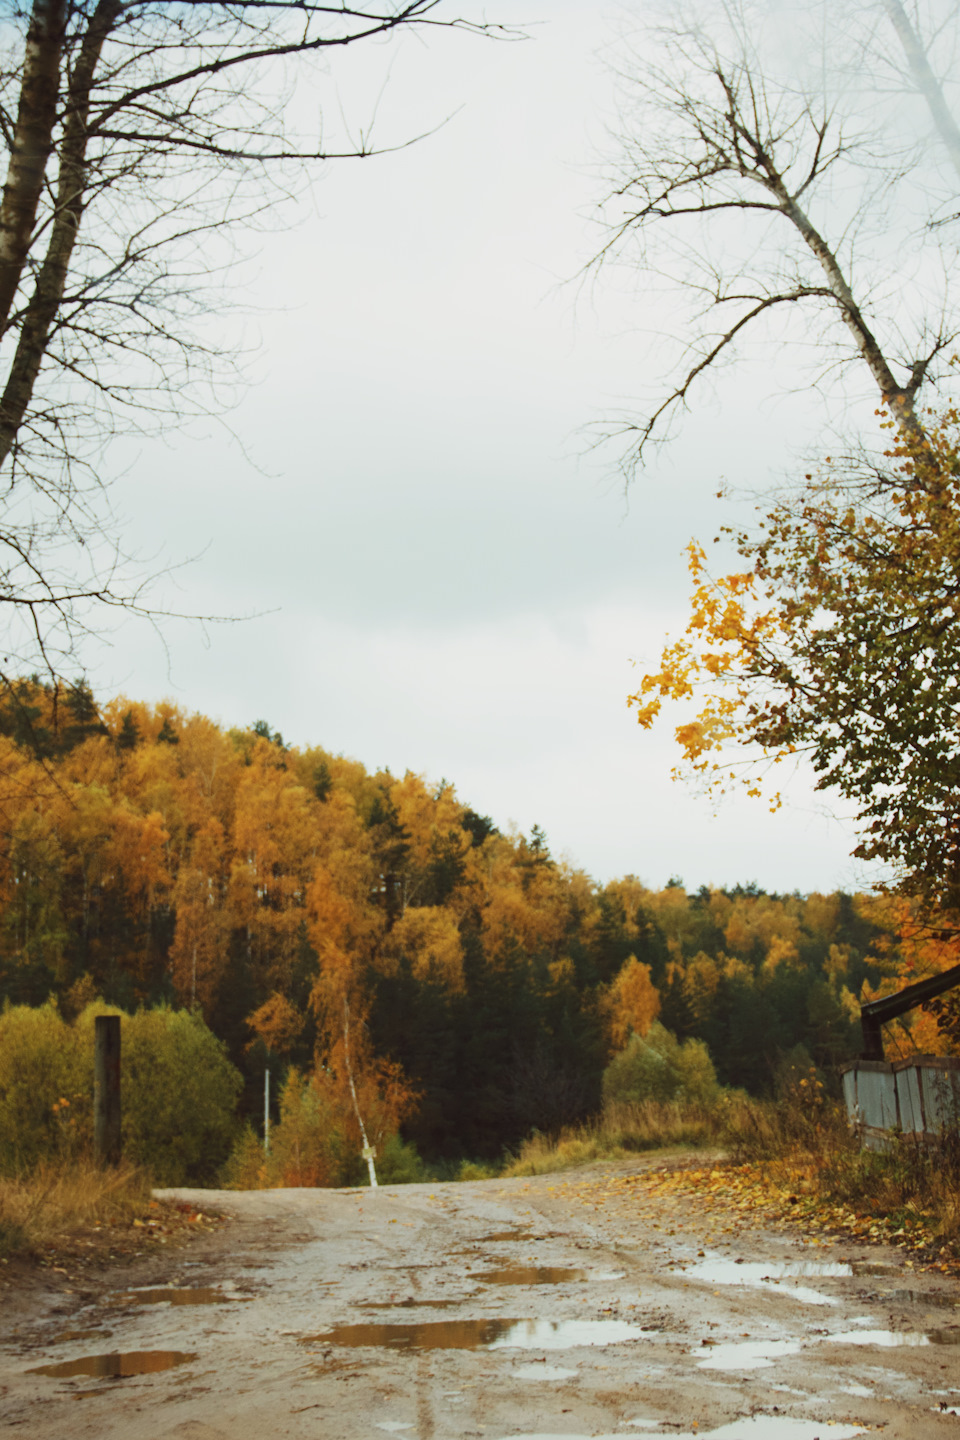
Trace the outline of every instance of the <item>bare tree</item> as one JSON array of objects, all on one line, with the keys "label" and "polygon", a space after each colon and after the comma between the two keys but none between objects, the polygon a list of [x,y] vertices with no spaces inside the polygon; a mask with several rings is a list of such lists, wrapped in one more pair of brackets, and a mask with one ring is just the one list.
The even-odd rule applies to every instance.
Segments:
[{"label": "bare tree", "polygon": [[[627,472],[665,432],[703,378],[737,355],[741,341],[762,335],[827,344],[827,369],[855,363],[869,374],[876,398],[889,408],[906,439],[921,435],[916,400],[923,386],[942,380],[960,330],[948,300],[944,277],[954,253],[943,207],[956,204],[956,174],[944,180],[942,158],[960,170],[960,137],[941,82],[934,73],[920,27],[897,0],[871,0],[857,9],[816,3],[760,7],[746,0],[729,0],[645,33],[622,76],[629,109],[607,212],[610,234],[598,261],[625,259],[651,283],[668,282],[678,287],[683,318],[674,336],[680,348],[676,368],[644,416],[616,428],[628,441]],[[899,46],[885,46],[879,25],[889,23]],[[956,6],[946,15],[951,43],[956,33]]]},{"label": "bare tree", "polygon": [[98,464],[105,438],[120,428],[166,423],[207,402],[190,381],[222,378],[222,346],[204,340],[197,319],[225,299],[212,285],[231,255],[223,239],[230,224],[266,222],[273,208],[318,161],[379,153],[368,132],[341,147],[296,120],[306,107],[294,103],[308,82],[344,47],[437,28],[504,34],[503,28],[444,15],[440,0],[372,0],[360,6],[299,0],[193,0],[35,0],[0,19],[0,124],[9,159],[0,210],[0,602],[6,621],[6,669],[39,661],[55,669],[99,605],[140,608],[143,595],[119,551]]}]

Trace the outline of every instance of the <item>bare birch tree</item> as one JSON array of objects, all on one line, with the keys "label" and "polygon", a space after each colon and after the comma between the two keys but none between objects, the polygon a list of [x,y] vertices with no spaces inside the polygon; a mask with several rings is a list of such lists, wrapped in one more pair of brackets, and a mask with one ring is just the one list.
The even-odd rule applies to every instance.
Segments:
[{"label": "bare birch tree", "polygon": [[0,124],[8,158],[0,211],[0,605],[6,622],[3,671],[37,661],[55,669],[99,605],[139,608],[142,598],[119,553],[98,462],[105,438],[119,429],[174,421],[202,401],[190,381],[221,377],[221,346],[204,339],[198,319],[225,298],[210,287],[226,258],[225,227],[264,220],[308,168],[333,158],[371,156],[379,148],[363,130],[353,144],[332,146],[297,119],[307,108],[291,103],[342,49],[413,31],[450,28],[490,34],[502,28],[445,15],[440,0],[374,0],[359,6],[298,0],[195,0],[34,0],[0,18]]},{"label": "bare birch tree", "polygon": [[[960,331],[944,278],[953,258],[960,133],[916,11],[923,9],[931,29],[930,5],[871,0],[853,8],[817,3],[762,7],[745,0],[725,0],[645,31],[622,72],[626,109],[612,191],[606,204],[610,235],[598,261],[627,260],[651,284],[675,285],[678,295],[677,364],[644,416],[615,428],[628,442],[628,474],[689,402],[699,382],[737,355],[747,337],[812,342],[826,347],[825,369],[855,364],[869,376],[875,399],[889,408],[904,438],[918,438],[917,396],[944,377]],[[956,6],[939,16],[937,52],[948,68],[956,38]]]}]

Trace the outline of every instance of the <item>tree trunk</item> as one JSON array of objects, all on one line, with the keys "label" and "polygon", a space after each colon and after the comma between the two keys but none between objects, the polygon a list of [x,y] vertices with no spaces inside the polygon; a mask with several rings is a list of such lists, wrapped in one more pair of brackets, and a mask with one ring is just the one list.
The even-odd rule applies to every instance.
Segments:
[{"label": "tree trunk", "polygon": [[7,176],[0,205],[0,336],[5,332],[28,252],[49,157],[53,147],[53,131],[56,120],[65,25],[65,0],[35,0],[26,39],[23,73],[16,124],[11,142]]},{"label": "tree trunk", "polygon": [[960,130],[946,102],[942,89],[931,68],[925,51],[902,5],[899,0],[882,0],[883,6],[902,44],[911,74],[918,91],[927,103],[936,127],[959,177],[960,175]]},{"label": "tree trunk", "polygon": [[64,295],[69,265],[82,217],[86,184],[87,123],[92,82],[104,45],[122,9],[122,0],[100,0],[90,21],[69,83],[67,117],[61,148],[56,207],[49,244],[23,322],[20,337],[0,403],[0,466],[10,453],[32,395],[54,321]]}]

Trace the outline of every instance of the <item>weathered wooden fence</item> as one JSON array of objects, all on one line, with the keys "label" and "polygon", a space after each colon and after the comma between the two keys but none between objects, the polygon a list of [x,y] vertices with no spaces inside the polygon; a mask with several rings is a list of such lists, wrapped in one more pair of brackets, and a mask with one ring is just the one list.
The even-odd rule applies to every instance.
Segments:
[{"label": "weathered wooden fence", "polygon": [[851,1127],[860,1135],[862,1144],[868,1148],[881,1149],[890,1143],[894,1132],[919,1142],[930,1143],[947,1128],[960,1126],[960,1058],[918,1056],[898,1063],[861,1059],[841,1067],[846,1108]]}]

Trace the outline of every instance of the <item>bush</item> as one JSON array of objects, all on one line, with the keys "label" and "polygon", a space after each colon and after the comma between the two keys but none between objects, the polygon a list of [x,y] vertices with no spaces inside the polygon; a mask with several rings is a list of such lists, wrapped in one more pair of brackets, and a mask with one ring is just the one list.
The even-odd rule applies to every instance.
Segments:
[{"label": "bush", "polygon": [[720,1092],[715,1070],[706,1045],[702,1040],[689,1039],[682,1044],[658,1022],[654,1021],[645,1037],[633,1035],[624,1049],[610,1062],[603,1076],[604,1105],[642,1104],[649,1101],[697,1105],[710,1108],[717,1100]]},{"label": "bush", "polygon": [[[227,1058],[225,1049],[197,1014],[164,1008],[123,1016],[121,1050],[122,1144],[125,1159],[148,1170],[160,1184],[205,1183],[213,1179],[230,1150],[236,1128],[234,1109],[243,1080]],[[51,1002],[43,1007],[6,1007],[0,1015],[0,1174],[28,1173],[41,1164],[91,1153],[93,1123],[94,1020],[97,1014],[123,1014],[114,1007],[89,1004],[73,1025],[67,1024]]]},{"label": "bush", "polygon": [[[369,1172],[353,1136],[345,1129],[337,1099],[323,1072],[306,1076],[291,1067],[280,1093],[280,1121],[272,1127],[270,1153],[265,1155],[262,1142],[249,1125],[244,1129],[221,1173],[223,1186],[233,1189],[251,1189],[281,1187],[337,1187],[369,1184]],[[414,1144],[405,1141],[395,1132],[379,1145],[375,1164],[379,1184],[425,1183],[431,1177]]]},{"label": "bush", "polygon": [[291,1067],[280,1095],[280,1123],[272,1130],[270,1168],[278,1177],[275,1182],[291,1186],[331,1187],[360,1183],[362,1162],[358,1151],[349,1145],[339,1106],[324,1073],[306,1076]]},{"label": "bush", "polygon": [[397,1134],[392,1134],[379,1146],[375,1163],[377,1176],[379,1184],[401,1184],[426,1182],[430,1177],[427,1168],[416,1147],[412,1142],[405,1141]]},{"label": "bush", "polygon": [[[239,1190],[266,1189],[270,1184],[268,1157],[264,1153],[262,1142],[249,1124],[244,1125],[234,1144],[231,1154],[222,1167],[220,1175],[220,1184],[223,1188]],[[280,1183],[274,1178],[273,1184]]]},{"label": "bush", "polygon": [[0,1173],[9,1175],[31,1170],[43,1160],[64,1157],[90,1141],[92,1122],[92,1077],[85,1062],[77,1034],[61,1017],[53,1001],[41,1007],[5,1006],[0,1015]]},{"label": "bush", "polygon": [[[149,1170],[157,1184],[212,1183],[230,1152],[236,1133],[235,1106],[244,1081],[228,1058],[225,1045],[211,1032],[198,1013],[166,1007],[141,1011],[123,1018],[121,1049],[122,1133],[124,1156]],[[91,1004],[77,1019],[92,1074],[95,1015],[122,1012]]]}]

